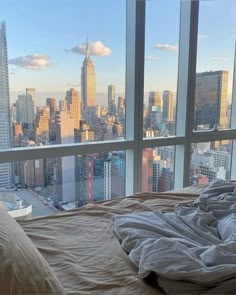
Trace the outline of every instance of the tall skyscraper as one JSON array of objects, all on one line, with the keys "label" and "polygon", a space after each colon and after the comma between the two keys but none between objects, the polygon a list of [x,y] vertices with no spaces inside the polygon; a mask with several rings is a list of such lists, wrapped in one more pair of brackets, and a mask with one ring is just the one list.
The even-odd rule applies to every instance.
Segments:
[{"label": "tall skyscraper", "polygon": [[227,104],[228,82],[228,71],[211,71],[209,72],[197,73],[196,76],[195,99],[194,120],[194,126],[197,130],[197,125],[207,125],[211,128],[215,125],[220,125],[224,128],[227,127],[228,122],[227,117]]},{"label": "tall skyscraper", "polygon": [[[57,193],[58,201],[71,201],[69,202],[75,201],[75,161],[74,156],[67,156],[63,157],[57,158],[57,189],[56,187]],[[74,143],[74,122],[70,114],[66,111],[56,111],[56,144],[67,144]]]},{"label": "tall skyscraper", "polygon": [[67,104],[66,100],[60,100],[59,103],[59,111],[66,111],[67,109]]},{"label": "tall skyscraper", "polygon": [[46,105],[49,106],[50,110],[50,117],[55,117],[56,107],[56,99],[54,98],[47,98],[46,101]]},{"label": "tall skyscraper", "polygon": [[114,101],[115,103],[115,85],[109,85],[108,88],[108,112],[112,113],[113,111],[113,106],[112,108]]},{"label": "tall skyscraper", "polygon": [[29,95],[27,94],[31,95],[34,107],[34,114],[36,111],[36,100],[35,102],[36,96],[36,89],[34,88],[26,88],[26,95]]},{"label": "tall skyscraper", "polygon": [[81,69],[81,95],[82,99],[83,111],[84,119],[88,120],[88,113],[91,111],[88,109],[92,108],[93,109],[96,105],[96,90],[95,71],[94,66],[89,54],[88,44],[87,43],[86,55],[85,59],[84,59],[82,68]]},{"label": "tall skyscraper", "polygon": [[46,106],[41,112],[37,113],[35,121],[35,139],[37,143],[47,143],[49,140],[49,124],[50,114],[50,110],[49,106]]},{"label": "tall skyscraper", "polygon": [[160,95],[158,91],[151,91],[149,94],[149,107],[148,105],[149,116],[152,111],[156,111],[158,107],[160,110],[161,108],[161,104]]},{"label": "tall skyscraper", "polygon": [[17,121],[23,123],[25,123],[32,124],[34,119],[34,102],[31,94],[21,94],[23,95],[18,95],[18,99],[16,102]]},{"label": "tall skyscraper", "polygon": [[[0,25],[0,149],[5,149],[11,147],[11,132],[10,111],[9,92],[8,69],[7,45],[6,36],[6,27],[5,22],[1,22]],[[12,171],[10,163],[4,163],[0,165],[0,188],[5,187],[10,185],[12,177]]]},{"label": "tall skyscraper", "polygon": [[67,109],[70,113],[74,121],[74,128],[79,128],[80,118],[80,100],[79,96],[78,91],[77,91],[73,88],[72,88],[66,92],[66,99],[65,97],[67,104]]},{"label": "tall skyscraper", "polygon": [[166,90],[163,93],[163,105],[162,118],[164,122],[170,121],[174,121],[175,113],[175,103],[173,95],[173,92]]},{"label": "tall skyscraper", "polygon": [[118,98],[118,114],[119,120],[124,120],[125,118],[125,98],[120,96]]}]

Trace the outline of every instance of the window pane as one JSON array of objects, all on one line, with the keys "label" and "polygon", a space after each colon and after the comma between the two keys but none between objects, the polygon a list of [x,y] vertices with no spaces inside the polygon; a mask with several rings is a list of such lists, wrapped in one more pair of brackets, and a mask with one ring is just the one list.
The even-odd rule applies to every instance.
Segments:
[{"label": "window pane", "polygon": [[208,142],[192,144],[192,152],[191,163],[190,178],[192,184],[202,184],[207,183],[217,178],[224,179],[230,179],[231,163],[232,141],[225,140],[223,141]]},{"label": "window pane", "polygon": [[151,0],[146,2],[146,21],[145,44],[145,69],[144,92],[144,137],[159,137],[171,135],[175,135],[175,124],[177,80],[178,58],[179,25],[180,21],[180,0],[168,0],[164,1],[160,0]]},{"label": "window pane", "polygon": [[160,147],[152,149],[153,148],[146,148],[143,150],[142,161],[142,191],[157,192],[163,192],[169,190],[174,189],[174,168],[175,146],[163,146],[165,147]]},{"label": "window pane", "polygon": [[236,23],[235,16],[236,2],[233,0],[218,0],[214,1],[200,1],[199,23],[198,36],[197,67],[195,94],[194,127],[195,131],[207,130],[215,128],[222,129],[229,128],[230,122],[232,91],[233,70],[234,62],[235,36],[235,27]]},{"label": "window pane", "polygon": [[125,151],[114,152],[95,154],[89,154],[81,156],[72,156],[23,161],[10,164],[8,164],[12,169],[11,181],[6,187],[0,191],[0,203],[2,200],[7,208],[12,209],[17,209],[17,198],[22,199],[22,202],[32,206],[32,216],[37,216],[51,214],[60,210],[65,210],[80,207],[88,203],[103,200],[107,200],[119,197],[124,197],[125,193]]},{"label": "window pane", "polygon": [[[60,144],[89,141],[117,140],[124,137],[125,115],[125,54],[126,0],[111,1],[107,0],[96,1],[92,0],[61,0],[57,1],[55,10],[55,1],[37,0],[8,1],[1,4],[1,16],[5,20],[4,24],[0,18],[1,29],[0,34],[0,64],[3,69],[0,74],[0,83],[1,87],[0,100],[5,102],[0,106],[0,148],[34,145]],[[37,13],[34,12],[37,5]]]}]

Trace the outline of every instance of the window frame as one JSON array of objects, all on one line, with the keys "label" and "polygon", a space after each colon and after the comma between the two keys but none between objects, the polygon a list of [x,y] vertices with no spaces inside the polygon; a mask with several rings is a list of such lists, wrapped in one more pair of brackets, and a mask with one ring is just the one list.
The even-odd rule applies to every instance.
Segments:
[{"label": "window frame", "polygon": [[[233,140],[233,146],[231,159],[231,178],[236,179],[236,168],[232,164],[236,162],[236,117],[231,116],[231,129],[215,131],[193,132],[194,101],[196,68],[198,27],[199,9],[199,0],[191,1],[181,0],[180,17],[179,51],[177,93],[176,135],[162,138],[143,138],[143,108],[144,86],[144,66],[145,44],[145,14],[146,0],[126,0],[126,77],[125,82],[126,112],[126,136],[124,140],[108,141],[73,144],[67,144],[30,147],[13,148],[0,150],[0,163],[56,157],[90,154],[102,152],[117,151],[122,150],[126,151],[125,175],[125,195],[129,195],[142,191],[142,153],[144,148],[153,148],[163,146],[175,146],[175,169],[174,173],[175,181],[174,187],[177,188],[190,185],[189,178],[190,173],[191,147],[192,143],[215,141],[226,139]],[[231,113],[236,113],[236,60],[234,67],[232,110]]]}]

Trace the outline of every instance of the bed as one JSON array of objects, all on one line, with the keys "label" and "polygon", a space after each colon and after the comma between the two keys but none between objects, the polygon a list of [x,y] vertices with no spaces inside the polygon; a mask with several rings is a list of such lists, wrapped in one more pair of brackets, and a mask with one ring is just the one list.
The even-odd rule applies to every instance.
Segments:
[{"label": "bed", "polygon": [[143,295],[163,294],[164,290],[157,285],[157,280],[150,275],[144,281],[138,274],[138,269],[121,246],[120,241],[114,233],[112,226],[112,218],[132,213],[151,212],[158,210],[169,212],[174,210],[175,205],[193,201],[205,187],[200,186],[190,187],[190,188],[163,193],[140,193],[126,198],[88,204],[84,207],[45,217],[41,217],[19,222],[19,224],[5,212],[1,212],[0,217],[0,294],[84,294],[124,295],[128,294]]}]

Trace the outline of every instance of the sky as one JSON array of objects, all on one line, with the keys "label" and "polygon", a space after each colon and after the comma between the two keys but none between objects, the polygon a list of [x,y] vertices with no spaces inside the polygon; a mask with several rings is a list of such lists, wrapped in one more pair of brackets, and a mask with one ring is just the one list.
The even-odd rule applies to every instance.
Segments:
[{"label": "sky", "polygon": [[[67,89],[74,87],[80,91],[81,68],[85,51],[85,45],[88,39],[91,58],[95,66],[97,98],[104,104],[107,99],[107,85],[115,84],[117,96],[125,93],[125,58],[126,0],[8,0],[0,3],[0,20],[6,20],[9,67],[9,76],[11,100],[14,101],[19,93],[23,93],[26,87],[35,87],[40,99],[52,96],[62,99]],[[162,91],[166,89],[176,92],[177,80],[180,10],[180,0],[147,0],[146,5],[145,68],[145,93],[151,91]],[[229,94],[232,90],[232,75],[234,59],[234,51],[236,35],[236,0],[211,0],[207,1],[201,1],[198,36],[197,72],[212,70],[229,70]]]}]

